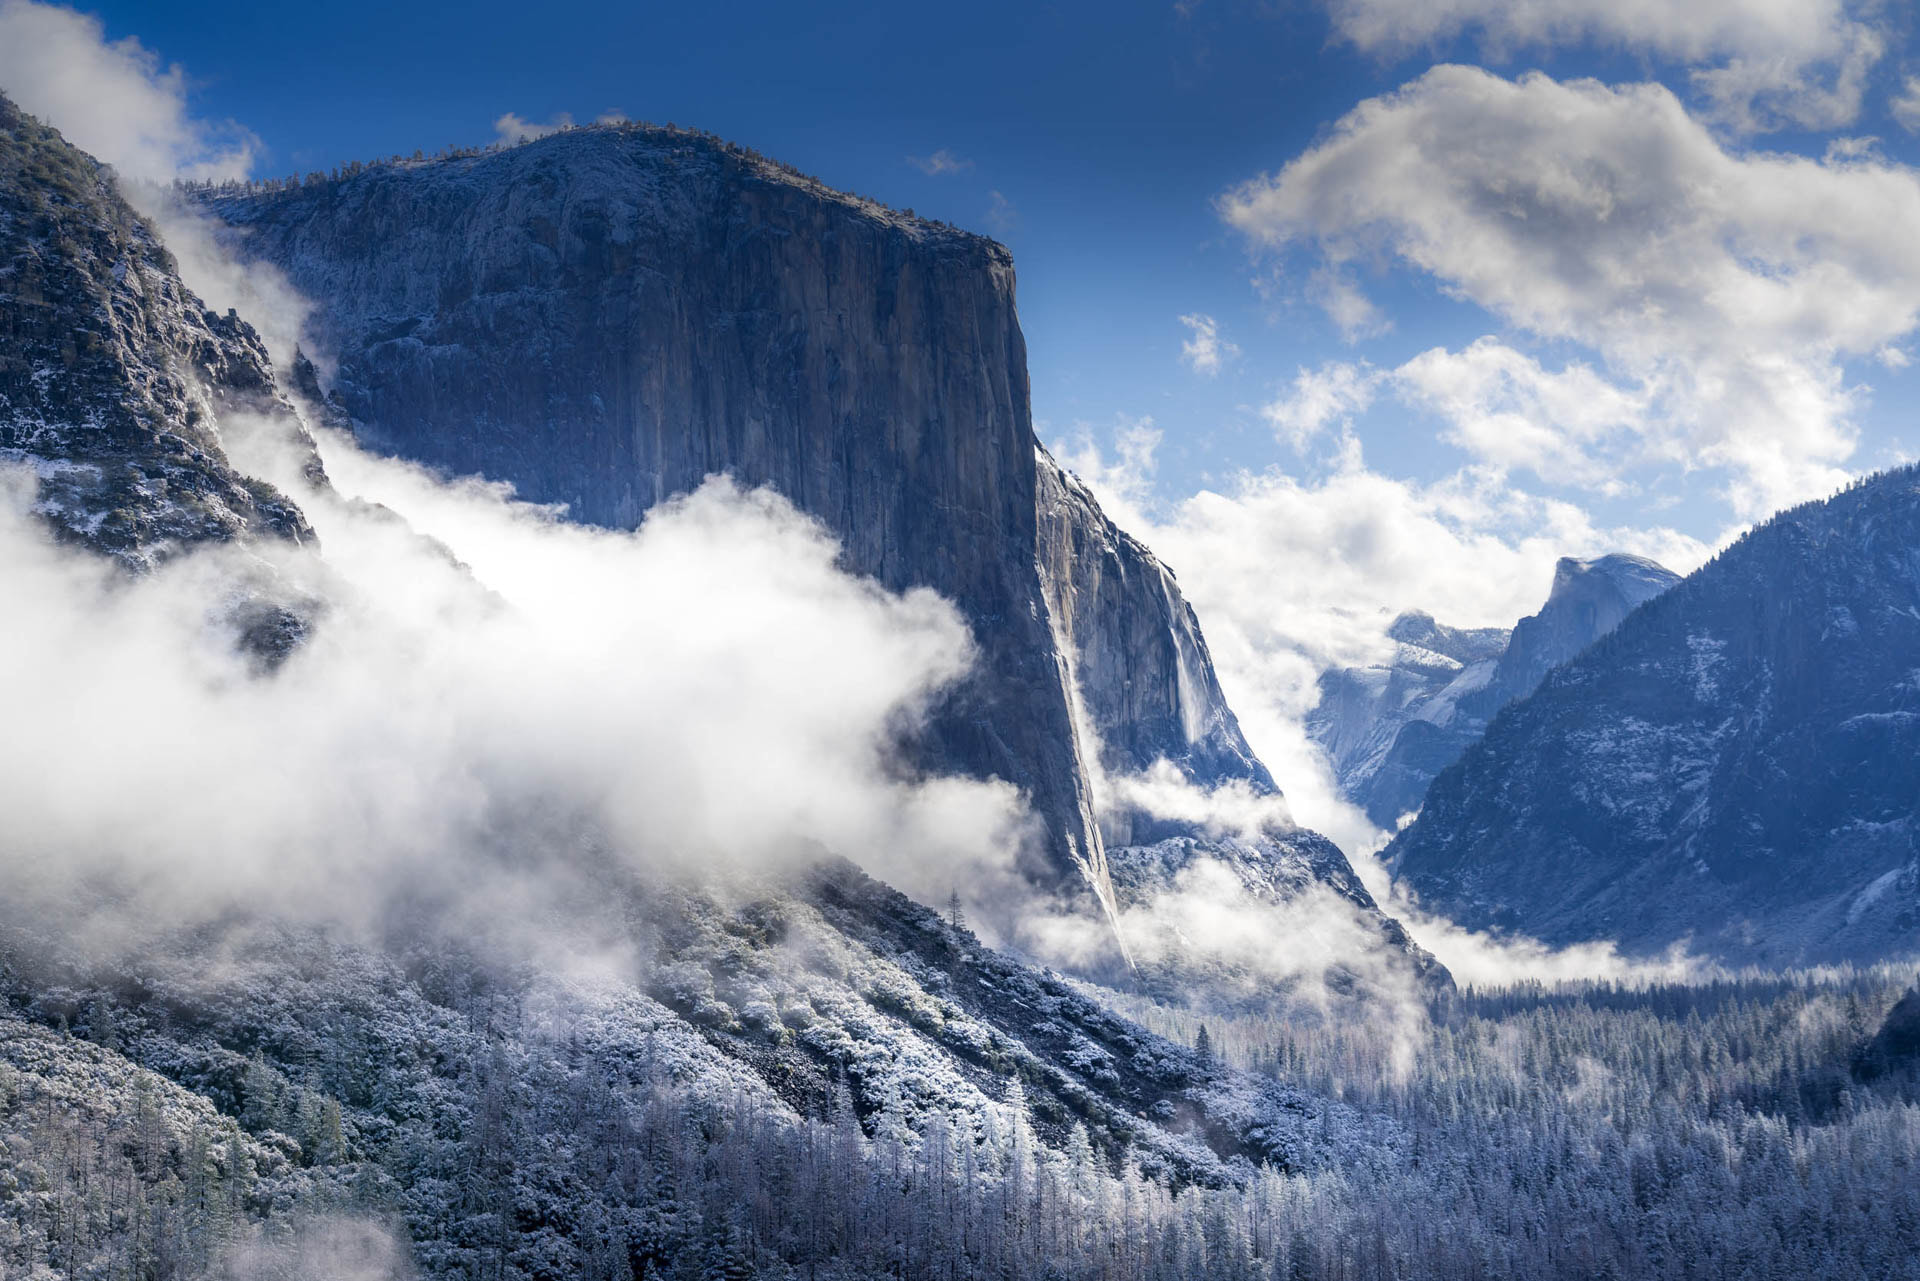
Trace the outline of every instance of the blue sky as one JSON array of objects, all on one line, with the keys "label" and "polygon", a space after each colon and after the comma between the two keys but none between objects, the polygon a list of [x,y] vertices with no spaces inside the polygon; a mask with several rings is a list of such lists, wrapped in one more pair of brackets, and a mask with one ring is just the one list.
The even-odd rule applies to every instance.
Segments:
[{"label": "blue sky", "polygon": [[[1441,60],[1623,83],[1657,80],[1687,93],[1691,69],[1728,60],[1723,52],[1692,60],[1613,36],[1500,44],[1470,26],[1409,47],[1361,47],[1325,4],[976,4],[959,13],[922,6],[411,5],[266,6],[238,3],[113,3],[94,6],[110,40],[131,36],[186,72],[195,115],[240,123],[260,140],[255,172],[268,174],[490,138],[499,115],[588,120],[605,111],[698,125],[762,149],[838,185],[997,235],[1017,252],[1037,415],[1049,440],[1085,430],[1104,443],[1118,424],[1149,415],[1162,433],[1155,492],[1171,500],[1246,468],[1312,471],[1315,457],[1288,448],[1261,415],[1302,367],[1358,358],[1388,369],[1439,343],[1459,347],[1504,327],[1486,308],[1453,300],[1430,274],[1370,268],[1369,287],[1392,329],[1349,343],[1305,296],[1305,267],[1274,275],[1214,208],[1221,193],[1297,158],[1361,101],[1392,91]],[[1902,75],[1905,32],[1889,31],[1855,120],[1823,130],[1722,131],[1730,146],[1822,154],[1834,136],[1874,135],[1888,158],[1919,159],[1912,136],[1887,114]],[[1625,497],[1586,493],[1581,500],[1608,524],[1659,522],[1708,539],[1738,516],[1713,498],[1722,476],[1685,477],[1671,466],[1639,476]],[[1441,476],[1463,462],[1431,412],[1379,399],[1354,424],[1370,461],[1422,480]],[[1852,415],[1861,443],[1844,467],[1874,467],[1904,456],[1920,438],[1902,429],[1913,376],[1877,365],[1858,374],[1873,396]],[[1210,377],[1185,367],[1181,315],[1207,315],[1238,353]],[[1581,354],[1520,336],[1515,345],[1558,361]],[[910,161],[953,156],[959,168],[929,175]],[[1571,494],[1550,475],[1530,479],[1545,494]]]},{"label": "blue sky", "polygon": [[1297,730],[1321,668],[1381,657],[1386,622],[1412,606],[1461,624],[1509,623],[1538,605],[1559,555],[1633,549],[1687,570],[1752,519],[1920,451],[1912,416],[1920,306],[1920,64],[1906,7],[1872,0],[1308,0],[933,6],[389,4],[103,3],[76,14],[26,0],[0,0],[0,86],[116,164],[269,176],[495,138],[499,119],[588,121],[605,112],[712,129],[847,189],[998,236],[1016,252],[1038,431],[1174,567],[1197,606],[1249,735],[1310,812],[1317,766]]},{"label": "blue sky", "polygon": [[[1349,48],[1331,47],[1325,13],[1303,5],[1292,12],[1181,16],[1169,5],[976,5],[956,13],[925,6],[873,6],[827,17],[795,5],[672,6],[542,5],[480,4],[451,11],[352,3],[332,7],[123,3],[96,6],[111,38],[131,35],[188,70],[197,114],[240,122],[261,138],[260,174],[324,167],[357,158],[490,140],[502,112],[544,122],[565,113],[584,122],[611,108],[641,119],[694,124],[759,148],[835,184],[995,235],[1016,250],[1038,416],[1056,430],[1151,414],[1168,428],[1169,489],[1213,470],[1274,462],[1270,434],[1243,407],[1269,399],[1268,385],[1327,346],[1316,314],[1270,316],[1249,282],[1246,249],[1211,210],[1214,195],[1284,161],[1360,97],[1393,85],[1396,73]],[[1181,366],[1181,314],[1213,313],[1248,355],[1221,379],[1194,379]],[[930,176],[908,160],[946,153],[962,168]]]}]

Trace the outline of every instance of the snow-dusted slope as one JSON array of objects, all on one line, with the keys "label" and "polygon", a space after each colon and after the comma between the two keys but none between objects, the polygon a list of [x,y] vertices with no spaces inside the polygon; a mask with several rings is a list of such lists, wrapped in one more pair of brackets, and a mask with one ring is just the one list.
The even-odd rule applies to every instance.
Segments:
[{"label": "snow-dusted slope", "polygon": [[1510,634],[1500,629],[1459,629],[1441,625],[1424,612],[1410,612],[1395,619],[1387,634],[1396,643],[1392,660],[1380,666],[1332,669],[1319,679],[1320,700],[1306,722],[1310,734],[1328,754],[1345,795],[1364,807],[1376,823],[1389,828],[1407,808],[1418,808],[1418,793],[1407,807],[1404,795],[1418,784],[1401,779],[1416,744],[1431,740],[1443,746],[1458,739],[1461,698],[1484,687]]},{"label": "snow-dusted slope", "polygon": [[1632,614],[1609,636],[1548,676],[1536,693],[1499,714],[1481,741],[1434,783],[1419,819],[1389,849],[1399,879],[1433,908],[1474,926],[1508,926],[1554,942],[1607,938],[1644,953],[1681,943],[1724,959],[1774,964],[1889,956],[1920,950],[1920,471],[1910,467],[1878,475],[1830,499],[1785,512],[1752,532],[1680,585]]},{"label": "snow-dusted slope", "polygon": [[1574,657],[1614,628],[1633,610],[1679,581],[1677,576],[1645,558],[1617,553],[1590,560],[1561,559],[1546,605],[1512,629],[1458,629],[1440,625],[1423,612],[1401,615],[1388,630],[1397,647],[1391,662],[1377,667],[1334,669],[1320,678],[1321,700],[1307,722],[1310,734],[1328,751],[1344,793],[1378,825],[1391,830],[1418,809],[1431,781],[1483,732],[1499,708],[1532,692],[1550,669]]},{"label": "snow-dusted slope", "polygon": [[152,226],[130,210],[101,166],[0,96],[0,460],[33,469],[38,487],[36,508],[61,537],[111,554],[134,567],[148,567],[182,546],[244,535],[301,540],[312,536],[298,508],[270,487],[237,474],[224,456],[215,423],[218,412],[282,409],[264,349],[245,322],[208,312],[184,286]]},{"label": "snow-dusted slope", "polygon": [[[167,1115],[177,1169],[197,1128],[224,1156],[213,1186],[236,1201],[218,1231],[325,1207],[394,1222],[427,1275],[468,1275],[480,1262],[506,1276],[609,1275],[600,1251],[649,1257],[700,1247],[701,1217],[686,1214],[700,1187],[736,1201],[777,1189],[784,1160],[833,1148],[841,1183],[808,1187],[842,1210],[935,1153],[971,1171],[969,1196],[1000,1179],[1010,1158],[1029,1163],[1007,1195],[1031,1196],[1032,1169],[1058,1166],[1097,1182],[1107,1169],[1178,1186],[1246,1183],[1258,1168],[1328,1172],[1338,1161],[1399,1161],[1396,1125],[1269,1080],[1238,1073],[1113,1015],[1058,978],[1017,963],[843,864],[780,880],[721,878],[700,886],[608,882],[591,933],[624,929],[631,950],[600,957],[571,979],[414,928],[392,949],[239,921],[173,938],[133,966],[97,960],[50,927],[8,920],[0,953],[0,994],[26,1021],[0,1010],[0,1136],[12,1101],[62,1089],[67,1111],[109,1120],[136,1110],[122,1095],[147,1071]],[[851,1247],[830,1242],[790,1242],[789,1250],[820,1260]],[[11,1155],[0,1147],[0,1189]]]}]

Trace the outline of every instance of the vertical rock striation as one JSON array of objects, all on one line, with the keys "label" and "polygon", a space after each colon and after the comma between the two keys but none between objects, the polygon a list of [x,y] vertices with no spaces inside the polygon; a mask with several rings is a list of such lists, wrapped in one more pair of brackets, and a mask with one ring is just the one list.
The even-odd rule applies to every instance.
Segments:
[{"label": "vertical rock striation", "polygon": [[[1087,752],[1102,775],[1143,772],[1164,759],[1202,787],[1239,779],[1261,794],[1279,795],[1268,772],[1249,747],[1221,691],[1196,616],[1181,594],[1173,575],[1147,548],[1108,520],[1087,488],[1042,450],[1038,455],[1039,568],[1059,650],[1068,659]],[[1150,814],[1104,805],[1101,819],[1108,839],[1117,846],[1144,843],[1172,834]]]},{"label": "vertical rock striation", "polygon": [[896,590],[929,585],[962,606],[982,647],[978,677],[955,691],[921,748],[925,768],[998,775],[1029,791],[1054,836],[1048,868],[1065,872],[1093,841],[1084,776],[1055,749],[1072,735],[1036,570],[1035,462],[1011,258],[998,244],[843,196],[747,153],[687,133],[626,126],[572,131],[509,150],[422,164],[378,166],[342,181],[254,194],[209,193],[210,206],[241,232],[241,249],[277,263],[316,305],[312,340],[337,362],[328,393],[368,445],[452,472],[509,480],[527,500],[566,504],[573,520],[631,528],[656,504],[722,471],[749,485],[771,485],[825,523],[843,543],[847,567]]}]

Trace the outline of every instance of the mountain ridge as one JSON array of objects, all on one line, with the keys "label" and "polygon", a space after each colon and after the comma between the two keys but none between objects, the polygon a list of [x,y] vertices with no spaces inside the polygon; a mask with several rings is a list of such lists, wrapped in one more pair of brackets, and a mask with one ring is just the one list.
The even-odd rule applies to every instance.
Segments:
[{"label": "mountain ridge", "polygon": [[1678,581],[1678,576],[1647,559],[1619,552],[1591,559],[1560,558],[1545,604],[1511,628],[1457,629],[1439,624],[1419,610],[1398,616],[1387,632],[1398,645],[1393,660],[1385,667],[1333,669],[1320,677],[1321,700],[1307,720],[1308,733],[1328,752],[1342,790],[1379,828],[1394,832],[1419,807],[1431,781],[1482,733],[1501,707],[1532,692],[1547,673],[1613,630],[1632,610]]},{"label": "mountain ridge", "polygon": [[1386,851],[1397,879],[1428,905],[1472,927],[1517,929],[1555,944],[1604,937],[1639,955],[1682,946],[1733,964],[1878,959],[1920,946],[1920,667],[1920,469],[1908,465],[1867,477],[1830,498],[1789,509],[1762,523],[1497,716],[1483,738],[1435,781],[1422,814]]}]

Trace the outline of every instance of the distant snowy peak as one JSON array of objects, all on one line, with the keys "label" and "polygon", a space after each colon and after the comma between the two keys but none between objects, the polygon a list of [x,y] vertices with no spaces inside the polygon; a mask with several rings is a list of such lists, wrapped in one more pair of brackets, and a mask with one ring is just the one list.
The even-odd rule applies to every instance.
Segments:
[{"label": "distant snowy peak", "polygon": [[[1388,628],[1386,636],[1409,650],[1423,650],[1447,659],[1457,666],[1464,666],[1498,657],[1506,645],[1510,632],[1503,628],[1464,629],[1442,625],[1425,611],[1408,611],[1398,616]],[[1406,654],[1407,661],[1417,661],[1418,655]]]},{"label": "distant snowy peak", "polygon": [[1465,629],[1445,626],[1423,611],[1403,612],[1386,630],[1396,647],[1388,663],[1369,667],[1331,669],[1320,677],[1320,701],[1307,720],[1308,732],[1328,754],[1344,794],[1367,812],[1373,823],[1390,830],[1418,808],[1431,780],[1477,738],[1503,706],[1532,692],[1547,673],[1613,630],[1632,610],[1672,586],[1679,577],[1650,560],[1624,553],[1589,559],[1563,558],[1558,562],[1550,595],[1541,610],[1509,630],[1500,628]]},{"label": "distant snowy peak", "polygon": [[[1920,950],[1920,469],[1907,467],[1869,478],[1828,500],[1785,511],[1749,533],[1680,585],[1633,610],[1606,638],[1550,672],[1531,696],[1508,707],[1454,767],[1435,780],[1418,819],[1389,849],[1399,877],[1429,905],[1472,927],[1510,927],[1557,944],[1605,938],[1632,952],[1658,953],[1677,943],[1732,963],[1774,965],[1886,959]],[[1639,563],[1610,567],[1605,579],[1572,570],[1538,631],[1549,642],[1568,621],[1603,620],[1660,581]]]},{"label": "distant snowy peak", "polygon": [[1471,710],[1485,722],[1506,704],[1530,694],[1550,670],[1571,659],[1618,626],[1636,608],[1672,587],[1680,577],[1646,558],[1617,553],[1589,560],[1562,558],[1557,564],[1552,590],[1542,610],[1517,624],[1490,682]]}]

